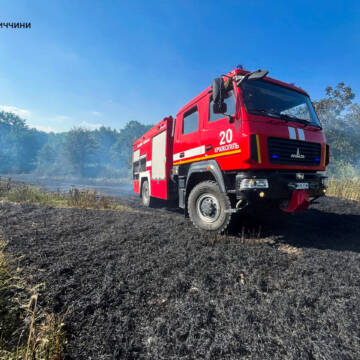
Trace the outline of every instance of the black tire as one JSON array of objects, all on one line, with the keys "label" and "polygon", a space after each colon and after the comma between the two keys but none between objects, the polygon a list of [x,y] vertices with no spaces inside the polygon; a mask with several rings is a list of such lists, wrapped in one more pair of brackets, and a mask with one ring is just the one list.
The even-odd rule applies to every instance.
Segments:
[{"label": "black tire", "polygon": [[188,210],[190,219],[196,228],[210,232],[222,233],[228,226],[231,219],[231,212],[227,211],[231,209],[231,203],[229,198],[226,193],[221,192],[216,182],[212,181],[204,181],[195,186],[190,193],[188,200]]},{"label": "black tire", "polygon": [[141,193],[142,203],[145,207],[151,207],[152,205],[152,200],[150,195],[149,186],[148,180],[145,180],[142,185]]}]

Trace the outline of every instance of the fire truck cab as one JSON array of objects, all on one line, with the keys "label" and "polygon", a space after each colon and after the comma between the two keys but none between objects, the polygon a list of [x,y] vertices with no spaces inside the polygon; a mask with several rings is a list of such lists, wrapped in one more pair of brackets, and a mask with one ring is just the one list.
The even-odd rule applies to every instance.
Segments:
[{"label": "fire truck cab", "polygon": [[234,212],[276,209],[291,213],[306,210],[313,200],[324,195],[326,191],[324,172],[329,161],[329,149],[320,123],[307,93],[300,88],[268,77],[268,72],[259,70],[252,73],[241,69],[236,69],[228,74],[214,80],[213,84],[180,109],[175,119],[170,116],[161,121],[133,144],[133,167],[134,191],[141,196],[144,205],[151,206],[155,199],[176,200],[179,207],[183,208],[197,228],[208,231],[222,232],[227,228]]}]

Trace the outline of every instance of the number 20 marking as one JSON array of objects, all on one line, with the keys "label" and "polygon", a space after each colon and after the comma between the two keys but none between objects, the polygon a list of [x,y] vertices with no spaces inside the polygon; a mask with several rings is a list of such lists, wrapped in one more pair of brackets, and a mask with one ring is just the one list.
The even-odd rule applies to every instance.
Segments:
[{"label": "number 20 marking", "polygon": [[232,130],[231,129],[227,129],[225,133],[225,131],[221,131],[219,135],[220,135],[221,140],[220,141],[220,145],[224,145],[226,143],[231,143],[233,136]]}]

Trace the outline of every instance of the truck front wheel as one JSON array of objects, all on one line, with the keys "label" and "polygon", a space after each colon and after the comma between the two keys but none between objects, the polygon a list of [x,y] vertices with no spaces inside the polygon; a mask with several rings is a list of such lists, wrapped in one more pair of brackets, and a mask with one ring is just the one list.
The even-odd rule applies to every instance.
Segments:
[{"label": "truck front wheel", "polygon": [[204,181],[195,186],[190,193],[188,200],[188,210],[190,218],[194,225],[197,229],[220,233],[224,231],[229,225],[231,218],[231,212],[227,211],[231,209],[231,204],[227,194],[221,192],[216,182],[212,181]]}]

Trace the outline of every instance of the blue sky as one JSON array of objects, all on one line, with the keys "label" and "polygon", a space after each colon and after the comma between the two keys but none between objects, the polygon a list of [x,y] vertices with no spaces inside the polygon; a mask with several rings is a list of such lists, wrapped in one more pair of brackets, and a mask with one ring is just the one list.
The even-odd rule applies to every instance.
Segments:
[{"label": "blue sky", "polygon": [[32,22],[32,29],[0,29],[0,108],[14,111],[26,118],[29,125],[46,130],[64,131],[76,126],[93,128],[103,125],[119,129],[129,120],[137,120],[147,124],[159,122],[164,116],[173,115],[187,102],[210,84],[213,78],[232,69],[238,64],[244,64],[246,69],[253,70],[261,68],[270,70],[270,75],[286,82],[292,82],[308,91],[314,100],[324,96],[324,88],[342,81],[351,86],[360,99],[360,1],[297,1],[230,1],[140,1],[97,1],[63,0],[41,1],[1,0],[1,22]]}]

